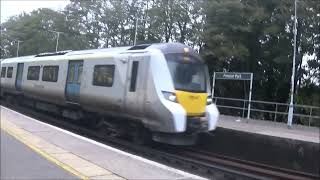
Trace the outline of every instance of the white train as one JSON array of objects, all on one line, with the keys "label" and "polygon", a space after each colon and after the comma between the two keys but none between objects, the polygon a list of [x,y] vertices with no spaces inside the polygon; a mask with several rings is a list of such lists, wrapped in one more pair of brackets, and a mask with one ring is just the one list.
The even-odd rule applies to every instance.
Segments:
[{"label": "white train", "polygon": [[93,50],[73,51],[68,51],[5,59],[1,61],[1,98],[10,101],[15,101],[26,106],[30,106],[34,108],[59,114],[70,119],[77,120],[89,119],[94,124],[101,126],[103,130],[121,134],[121,133],[133,135],[136,140],[140,138],[144,140],[149,135],[155,141],[178,145],[188,145],[196,143],[198,133],[215,130],[218,119],[219,113],[211,98],[209,76],[206,65],[191,48],[179,43],[160,43],[154,44]]}]

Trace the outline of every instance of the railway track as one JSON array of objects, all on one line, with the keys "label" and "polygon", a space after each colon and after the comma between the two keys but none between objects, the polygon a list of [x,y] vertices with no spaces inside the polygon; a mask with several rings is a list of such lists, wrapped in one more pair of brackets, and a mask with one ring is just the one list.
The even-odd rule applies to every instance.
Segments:
[{"label": "railway track", "polygon": [[231,169],[240,173],[247,173],[251,177],[259,179],[286,179],[295,180],[320,179],[319,175],[312,174],[293,170],[276,167],[264,164],[234,158],[208,152],[194,148],[189,148],[187,149],[183,149],[179,151],[172,149],[170,153],[175,153],[181,156],[187,157],[209,163],[219,165],[226,168]]},{"label": "railway track", "polygon": [[142,156],[151,160],[157,161],[164,164],[212,179],[291,179],[295,180],[320,179],[319,175],[312,174],[286,169],[271,166],[253,162],[219,155],[194,148],[179,148],[162,144],[154,143],[149,146],[145,146],[137,145],[129,141],[117,138],[107,137],[102,134],[97,134],[96,130],[88,129],[83,126],[61,120],[62,118],[51,116],[45,113],[40,113],[30,109],[19,106],[14,106],[5,104],[6,107],[10,108],[39,120],[52,124],[103,143],[131,153]]}]

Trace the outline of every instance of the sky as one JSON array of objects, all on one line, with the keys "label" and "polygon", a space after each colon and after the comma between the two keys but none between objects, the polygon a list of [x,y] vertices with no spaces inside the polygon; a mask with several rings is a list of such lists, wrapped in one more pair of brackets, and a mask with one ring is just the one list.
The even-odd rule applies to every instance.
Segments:
[{"label": "sky", "polygon": [[1,23],[7,21],[10,16],[18,15],[22,13],[23,11],[28,13],[39,8],[49,8],[55,10],[63,10],[65,6],[69,3],[69,0],[2,0],[0,1],[1,9]]}]

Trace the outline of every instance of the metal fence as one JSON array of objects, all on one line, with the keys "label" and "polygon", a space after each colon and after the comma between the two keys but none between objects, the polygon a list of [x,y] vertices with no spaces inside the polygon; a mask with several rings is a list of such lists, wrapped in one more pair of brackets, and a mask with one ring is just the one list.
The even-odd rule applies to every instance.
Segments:
[{"label": "metal fence", "polygon": [[[284,103],[273,102],[253,100],[250,101],[251,107],[252,108],[248,108],[249,104],[249,100],[232,98],[214,97],[213,96],[213,100],[220,110],[221,114],[225,114],[235,116],[245,117],[249,114],[251,119],[255,119],[270,120],[278,122],[287,122],[288,112],[290,104]],[[320,126],[320,107],[314,106],[302,105],[294,104],[294,113],[293,115],[294,119],[292,123],[305,125],[310,126]]]}]

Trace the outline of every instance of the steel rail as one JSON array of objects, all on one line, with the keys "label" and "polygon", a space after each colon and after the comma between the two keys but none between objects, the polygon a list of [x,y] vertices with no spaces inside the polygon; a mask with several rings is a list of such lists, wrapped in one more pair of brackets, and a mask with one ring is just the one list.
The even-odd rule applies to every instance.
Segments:
[{"label": "steel rail", "polygon": [[[225,156],[193,148],[187,148],[185,153],[190,155],[191,153],[191,156],[201,156],[201,158],[208,159],[217,163],[221,163],[227,166],[229,166],[238,169],[242,169],[251,173],[260,174],[263,176],[270,176],[270,178],[285,179],[294,179],[298,180],[307,179],[319,179],[320,177],[319,175],[288,169],[273,166],[255,162],[239,159],[227,156]],[[178,153],[181,154],[181,152]]]}]

